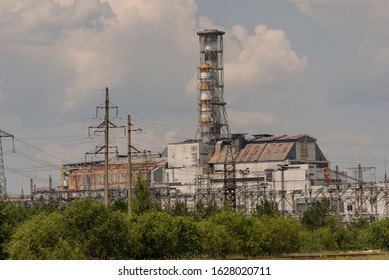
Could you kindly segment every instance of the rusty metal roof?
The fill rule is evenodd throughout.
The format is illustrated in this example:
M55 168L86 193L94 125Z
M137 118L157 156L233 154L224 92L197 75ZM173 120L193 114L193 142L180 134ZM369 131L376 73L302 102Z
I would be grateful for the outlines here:
M265 135L264 137L256 138L250 143L245 146L240 152L234 155L234 162L246 162L269 161L282 161L287 159L290 153L296 142L301 142L302 138L305 142L305 138L308 142L314 142L317 140L311 136L304 134L299 135L295 135L291 136L286 135L278 136ZM210 164L221 163L225 162L227 147L223 146L219 152L214 153L209 162ZM322 157L324 158L324 154Z
M258 160L266 145L267 144L247 144L245 148L241 150L237 157L236 156L235 162L251 162L256 161Z
M278 161L285 160L294 145L294 143L267 143L265 148L261 155L258 159L258 161Z
M271 143L267 143L249 144L237 154L234 158L235 158L234 162L239 162L241 163L246 162L269 161L281 161L287 159L290 152L294 145L294 142L286 143L280 143L275 142ZM227 146L223 146L219 152L214 153L209 162L210 164L223 163L225 162Z

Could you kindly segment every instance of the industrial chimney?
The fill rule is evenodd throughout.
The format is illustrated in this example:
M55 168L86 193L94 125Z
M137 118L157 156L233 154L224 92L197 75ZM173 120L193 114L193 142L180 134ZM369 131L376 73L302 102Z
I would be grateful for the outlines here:
M199 114L198 126L196 136L197 141L202 139L203 143L214 144L219 140L228 138L230 134L225 107L226 103L224 99L223 48L223 36L225 32L214 29L207 29L196 33L199 37L200 55L200 65L198 69L198 92Z

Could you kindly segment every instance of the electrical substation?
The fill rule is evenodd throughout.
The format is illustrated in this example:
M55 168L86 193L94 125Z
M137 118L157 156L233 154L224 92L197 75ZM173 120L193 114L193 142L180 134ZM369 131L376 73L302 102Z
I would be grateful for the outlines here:
M195 138L176 143L168 143L164 151L160 154L138 151L131 144L131 133L134 129L129 115L127 131L125 127L118 127L109 119L109 109L115 108L109 102L109 92L107 87L105 104L97 108L105 111L105 118L101 124L88 128L93 132L104 133L105 143L86 155L104 154L105 159L100 161L87 161L62 165L60 172L62 185L58 186L39 187L31 180L31 195L7 198L31 204L53 201L60 205L69 204L76 198L89 197L103 201L107 204L118 198L128 199L132 194L135 174L140 172L149 182L151 192L161 207L173 206L177 202L184 202L192 209L196 204L225 206L249 214L255 213L257 204L266 199L274 203L283 216L298 217L316 201L326 201L336 215L340 216L343 222L347 223L361 217L372 220L388 217L388 184L386 176L384 182L377 183L375 179L375 168L358 165L346 171L341 171L336 167L332 167L314 137L306 134L290 135L272 135L264 133L249 135L242 133L231 133L228 122L224 92L223 31L212 29L198 32L200 56L197 74L197 89L198 123ZM118 154L117 147L110 145L109 131L113 129L123 129L128 139L128 149L126 157ZM3 157L0 153L0 182L6 194ZM0 151L1 153L1 138L13 136L0 130Z

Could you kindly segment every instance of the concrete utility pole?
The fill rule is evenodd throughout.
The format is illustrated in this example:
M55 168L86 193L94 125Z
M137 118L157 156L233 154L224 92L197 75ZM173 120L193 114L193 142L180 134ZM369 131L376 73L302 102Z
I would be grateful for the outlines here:
M340 190L339 173L339 169L337 164L336 167L336 183L335 181L336 187L337 204L336 207L336 214L339 218L340 216Z
M105 109L105 117L104 121L105 129L104 127L105 135L105 142L104 140L105 146L105 150L104 155L105 153L104 183L104 202L106 207L108 207L109 203L108 192L108 186L109 184L108 179L109 157L108 159L109 147L109 92L108 88L106 88Z
M97 126L89 126L88 131L89 136L91 135L90 130L95 128L94 135L99 134L104 132L104 146L97 146L94 152L90 152L86 153L86 155L90 154L95 155L100 154L104 154L104 161L105 165L104 170L104 203L107 208L109 204L109 196L108 192L109 186L109 158L110 148L114 148L116 151L116 155L118 155L117 146L109 146L109 128L124 128L124 136L125 134L125 126L117 126L109 120L109 109L116 109L116 118L118 115L118 107L116 106L110 105L109 98L109 91L107 87L105 90L105 101L103 105L96 107L96 119L98 116L98 109L104 109L104 121Z
M128 157L128 213L131 213L132 211L131 199L132 189L132 174L131 170L132 165L131 160L131 122L131 117L132 116L128 115Z
M136 150L138 152L140 151L138 150L132 146L131 136L131 132L133 131L140 132L143 130L139 128L136 128L132 129L133 126L131 122L131 117L132 116L128 115L128 213L131 213L132 211L131 197L132 191L132 168L131 153L132 149Z

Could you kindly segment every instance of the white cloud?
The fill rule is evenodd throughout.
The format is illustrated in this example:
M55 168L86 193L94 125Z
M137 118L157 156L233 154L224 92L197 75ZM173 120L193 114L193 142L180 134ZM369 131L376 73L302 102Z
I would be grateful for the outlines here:
M293 50L290 42L286 37L283 31L271 29L264 25L256 25L254 34L249 34L245 27L237 25L231 30L231 39L230 44L235 41L235 55L226 58L225 75L228 85L234 88L243 88L256 89L266 86L278 86L283 85L287 87L299 84L307 64L307 58L298 56Z
M134 93L136 88L141 88L150 95L162 95L168 91L177 93L183 89L196 67L195 59L198 52L196 31L197 27L196 13L197 7L193 0L170 0L166 1L152 0L147 1L131 0L73 0L43 0L41 1L1 1L0 6L0 35L2 39L0 50L7 51L6 57L0 64L0 70L3 62L8 60L25 84L31 87L29 80L33 80L36 88L42 88L48 83L36 75L46 76L51 82L50 76L59 71L62 76L52 88L61 88L70 93L79 89L103 88L107 86L114 88L131 89ZM88 94L78 95L70 94L61 101L65 108L70 109L87 101L92 96ZM34 74L27 69L35 68ZM44 73L48 67L50 73Z
M79 29L99 30L107 26L108 22L114 19L115 15L107 2L100 2L100 0L78 0L63 6L59 3L53 0L45 0L41 1L27 1L22 6L18 0L18 4L6 1L0 8L1 23L0 28L0 33L4 41L13 44L17 43L38 44L51 44L62 35L72 30Z
M196 6L192 1L179 1L175 0L165 1L139 1L135 0L123 1L111 0L110 5L117 16L116 22L103 32L93 33L83 30L76 30L63 39L60 45L65 46L63 52L67 56L66 61L71 61L74 67L74 81L66 88L71 89L104 87L108 82L110 86L118 88L135 88L141 84L153 88L154 94L160 94L168 88L182 86L187 82L182 78L193 72L188 64L196 54L195 18ZM176 75L176 83L166 82ZM186 69L189 71L180 71Z
M300 56L293 50L290 42L282 30L271 29L264 25L257 25L254 30L254 34L250 34L244 26L236 25L231 30L226 32L224 43L225 50L224 55L225 66L224 71L226 89L233 93L234 97L249 93L251 94L260 92L262 88L287 89L300 85L308 63L308 57ZM210 28L218 28L208 19L202 17L200 25ZM196 78L194 75L191 82L187 84L186 91L193 92L196 85Z

